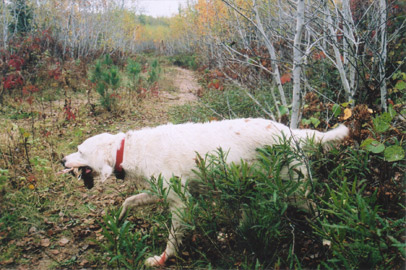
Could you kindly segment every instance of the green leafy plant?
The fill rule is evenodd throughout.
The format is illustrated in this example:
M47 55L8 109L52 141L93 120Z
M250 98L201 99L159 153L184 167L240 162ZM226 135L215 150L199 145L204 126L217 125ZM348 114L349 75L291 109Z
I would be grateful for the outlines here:
M305 202L304 193L306 189L307 181L302 181L303 175L298 169L302 164L296 160L298 155L287 141L281 140L283 144L272 147L267 147L258 150L258 162L250 165L242 160L241 164L226 164L227 153L220 149L214 154L209 154L203 157L197 154L197 167L194 172L196 176L188 182L189 191L194 195L190 197L185 196L178 181L171 180L171 187L182 199L186 206L185 211L181 213L186 227L193 229L193 233L196 237L194 243L189 243L197 249L203 246L210 246L210 250L215 250L215 255L211 254L211 260L205 264L198 267L206 267L210 265L215 267L230 268L241 262L231 256L232 252L230 241L239 247L244 246L244 255L251 254L244 263L245 267L252 268L268 267L272 265L285 265L289 267L301 267L296 255L293 251L293 245L289 246L284 249L280 248L283 243L292 243L292 226L304 226L291 220L288 213L289 207L300 208ZM206 260L205 255L201 254L197 261ZM200 189L200 192L193 192Z
M394 86L395 91L404 91L406 88L406 73L404 72L398 71L393 75L392 79L396 80L396 81L395 88Z
M156 83L160 75L161 71L161 69L159 63L157 59L155 59L151 62L151 66L150 69L148 73L148 79L147 79L150 84Z
M134 224L126 220L121 224L118 219L120 214L121 208L116 211L114 210L109 210L103 218L104 223L100 224L102 228L102 234L106 239L105 243L95 242L99 244L105 253L104 259L107 259L109 265L115 265L119 270L123 267L130 269L136 269L143 266L143 258L148 248L146 241L149 235L144 235L139 231L134 232Z
M335 103L332 108L333 113L334 117L337 117L341 115L342 110L340 105L336 103Z
M327 192L321 202L322 206L319 210L321 214L322 218L313 224L316 231L322 238L330 241L331 245L332 257L323 263L324 267L329 268L344 268L348 269L353 268L371 269L379 267L390 268L392 262L396 257L398 252L404 255L406 244L401 244L397 239L406 231L402 227L406 219L393 220L381 217L382 213L380 207L376 203L376 193L369 197L364 196L366 185L365 181L359 181L356 179L351 182L346 180L339 182L332 180L324 186Z
M127 72L130 78L130 82L131 82L129 86L130 88L135 89L138 87L141 82L141 77L142 67L141 63L131 59L128 59L127 66Z
M194 70L198 69L197 68L196 56L192 55L188 55L181 54L177 55L176 55L169 58L169 61L173 64L177 66Z
M7 169L1 169L0 167L0 190L5 186L7 181L9 178L9 170Z
M313 124L314 127L317 128L321 122L320 121L318 118L314 117L310 117L310 119L307 119L303 118L302 120L302 124L307 125Z
M347 268L368 269L380 268L385 269L396 268L404 258L405 246L400 244L404 230L405 219L402 213L404 207L402 198L399 194L397 184L393 185L393 179L386 174L381 176L376 175L376 164L382 164L381 157L362 147L358 148L334 149L326 155L321 156L317 154L312 164L316 177L320 178L315 193L320 218L312 220L311 224L316 233L323 239L330 243L329 248L330 255L322 262L321 267L329 269ZM389 202L385 206L381 187L391 185L386 192L393 194L391 205L395 214L388 217L386 209Z
M103 107L109 111L112 111L116 105L119 96L117 92L117 88L119 87L120 79L119 70L117 66L114 66L112 61L109 55L107 54L103 60L98 60L95 65L93 71L91 78L91 82L96 83L96 90L100 97L100 103Z
M381 139L367 138L361 143L361 147L375 154L383 153L384 159L389 162L395 162L404 159L405 155L405 151L396 137L388 137L380 136ZM383 134L391 129L391 124L396 113L392 106L390 106L388 112L385 112L373 118L373 130L379 135Z

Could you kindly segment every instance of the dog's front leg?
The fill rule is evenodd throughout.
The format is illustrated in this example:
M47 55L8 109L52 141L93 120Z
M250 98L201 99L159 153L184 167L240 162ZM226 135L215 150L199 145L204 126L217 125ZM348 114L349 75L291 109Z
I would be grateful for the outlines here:
M171 228L169 234L167 245L165 251L159 256L154 256L149 258L145 261L145 265L155 267L164 266L168 258L176 255L177 249L181 243L184 235L184 227L182 224L182 220L180 210L184 209L183 205L179 207L179 201L177 207L170 206L170 210L172 214L172 223Z
M141 193L130 197L125 200L122 206L122 209L118 220L122 220L128 210L137 206L142 206L158 202L159 198L156 196L145 193Z

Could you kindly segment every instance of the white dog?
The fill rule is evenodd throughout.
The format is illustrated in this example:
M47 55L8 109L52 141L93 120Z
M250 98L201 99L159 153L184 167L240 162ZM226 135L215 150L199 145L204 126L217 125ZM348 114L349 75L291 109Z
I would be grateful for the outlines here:
M192 170L196 165L196 153L203 155L214 152L220 147L229 153L226 158L228 163L239 163L243 160L252 161L257 157L256 149L268 145L279 144L281 137L290 138L295 142L302 144L309 138L313 138L315 142L324 143L341 140L347 136L349 132L348 128L342 125L335 129L324 133L313 130L291 130L287 126L273 121L262 119L238 119L218 121L207 123L191 123L176 125L170 124L112 135L105 133L91 137L78 146L78 152L66 156L62 161L66 172L74 170L80 174L88 188L93 187L93 175L99 175L102 183L113 173L117 173L119 177L125 177L137 181L137 186L143 189L148 188L148 183L145 178L162 176L167 180L174 176L180 177L183 185L192 174ZM169 206L172 213L172 224L166 249L160 256L155 256L147 259L145 264L149 266L163 266L168 258L175 255L176 249L182 238L181 222L176 211L184 206L174 192L169 192L168 197ZM129 208L157 202L159 198L146 193L142 193L125 199L120 216L120 220Z

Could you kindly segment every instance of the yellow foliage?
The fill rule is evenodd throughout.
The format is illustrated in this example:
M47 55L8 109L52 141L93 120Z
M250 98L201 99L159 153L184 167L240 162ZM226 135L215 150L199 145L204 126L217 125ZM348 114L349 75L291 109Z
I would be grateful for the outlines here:
M343 120L346 120L352 116L352 112L350 108L346 108L344 111L344 115Z

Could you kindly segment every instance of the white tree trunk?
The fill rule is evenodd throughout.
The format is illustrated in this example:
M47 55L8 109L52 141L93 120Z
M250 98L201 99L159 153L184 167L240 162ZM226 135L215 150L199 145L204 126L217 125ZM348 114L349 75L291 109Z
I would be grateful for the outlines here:
M387 5L386 0L379 0L380 20L380 37L381 41L380 48L380 55L379 68L380 82L381 104L383 110L387 112L387 103L386 98L387 94L386 81L386 75L385 68L387 56L387 39L386 26L387 14L386 16L387 9Z
M293 83L292 106L292 111L290 124L290 128L294 129L298 127L300 108L300 103L301 81L301 67L303 59L303 54L301 50L301 39L303 30L304 22L304 15L305 5L304 0L298 0L297 3L296 29L293 45Z
M347 69L347 72L349 81L350 89L355 89L355 76L356 72L355 67L355 60L356 62L355 56L357 55L359 46L357 41L354 32L356 28L353 21L349 0L342 0L343 18L343 51L344 65Z
M5 49L7 48L8 40L8 22L6 12L6 5L5 0L3 0L2 3L2 11L3 23L2 21L3 27L3 37L2 35L3 43L3 49Z
M338 49L339 43L337 37L336 28L333 27L333 22L330 11L329 7L325 1L325 10L328 28L330 33L331 39L333 40L332 45L334 53L335 60L334 63L339 73L342 84L345 91L348 97L349 102L350 101L354 99L353 98L354 93L350 86L344 67L339 48Z
M279 67L277 63L276 62L277 59L275 49L272 43L267 36L265 32L261 21L259 15L258 9L255 0L253 2L253 7L255 12L256 22L256 26L259 31L260 31L261 35L262 36L265 43L265 45L271 57L271 64L273 71L273 76L278 88L282 103L285 106L287 106L287 103L284 92L280 77Z

